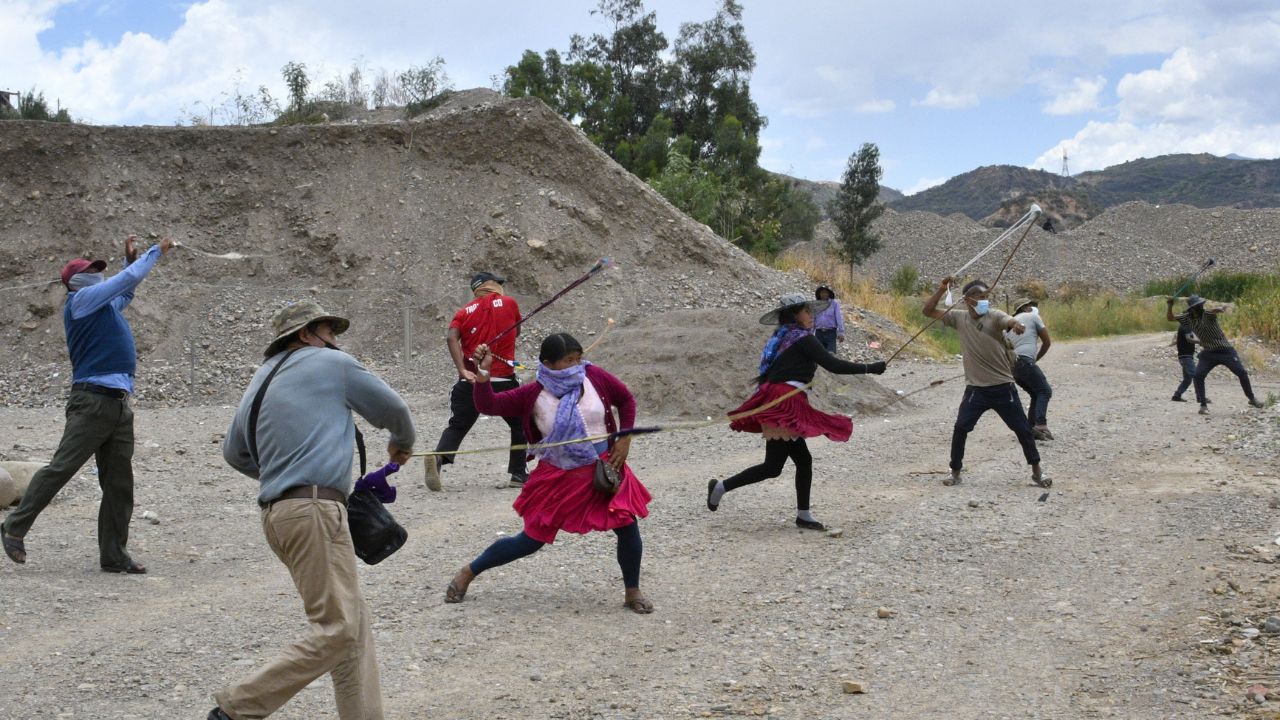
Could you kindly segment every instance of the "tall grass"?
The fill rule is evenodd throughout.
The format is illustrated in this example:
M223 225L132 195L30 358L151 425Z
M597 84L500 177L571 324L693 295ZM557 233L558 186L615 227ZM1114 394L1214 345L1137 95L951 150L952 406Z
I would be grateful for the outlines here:
M1266 286L1275 282L1275 276L1270 274L1234 272L1217 272L1202 277L1193 285L1182 291L1183 295L1196 294L1209 299L1224 302L1236 302L1256 286ZM1183 286L1190 276L1181 276L1150 281L1145 284L1143 293L1147 296L1169 296Z
M1039 309L1053 339L1064 340L1165 331L1175 329L1174 325L1166 321L1166 304L1157 298L1141 298L1111 294L1102 294L1065 301L1047 299L1040 302Z
M1238 299L1234 311L1223 316L1223 323L1229 333L1255 336L1269 342L1280 342L1280 276L1266 276L1265 281L1257 282L1247 289Z

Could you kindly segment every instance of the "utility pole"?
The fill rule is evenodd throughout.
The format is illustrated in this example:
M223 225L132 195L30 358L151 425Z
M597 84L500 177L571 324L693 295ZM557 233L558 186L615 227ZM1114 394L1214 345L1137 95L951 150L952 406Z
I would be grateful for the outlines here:
M1066 148L1064 146L1063 150L1062 163L1061 175L1064 177L1070 177L1068 162L1068 156Z

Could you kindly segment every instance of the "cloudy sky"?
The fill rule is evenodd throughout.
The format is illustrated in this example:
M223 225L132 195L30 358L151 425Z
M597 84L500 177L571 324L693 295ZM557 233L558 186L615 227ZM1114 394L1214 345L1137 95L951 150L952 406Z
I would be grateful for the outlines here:
M769 123L761 139L767 168L817 180L837 180L849 155L865 141L880 146L887 185L912 193L984 164L1011 164L1060 171L1065 148L1072 173L1171 152L1204 152L1262 158L1280 157L1280 4L1274 0L1080 0L1048 3L1035 0L893 0L743 0L745 27L758 56L752 91ZM359 62L368 70L399 70L441 56L456 88L486 87L527 48L565 50L570 34L607 31L602 20L589 14L596 0L542 0L538 2L423 0L0 0L0 89L24 91L33 85L70 108L74 118L101 124L171 124L188 111L217 101L238 83L247 90L264 84L283 97L280 67L289 60L303 62L320 83ZM711 18L718 0L645 0L671 42L681 23Z

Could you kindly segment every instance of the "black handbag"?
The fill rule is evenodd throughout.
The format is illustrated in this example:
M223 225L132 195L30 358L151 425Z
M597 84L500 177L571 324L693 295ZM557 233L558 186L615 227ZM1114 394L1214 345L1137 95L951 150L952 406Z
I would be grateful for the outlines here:
M592 485L595 490L603 494L612 496L619 490L622 478L620 472L604 459L597 459L595 465Z
M352 493L348 498L347 507L348 524L356 556L369 565L377 564L396 552L407 540L407 531L395 520L378 497L369 490L361 490ZM290 350L266 378L256 394L251 407L249 421L249 449L252 458L257 465L256 424L267 387L294 351ZM362 434L357 427L355 433L361 478L366 474L366 452Z

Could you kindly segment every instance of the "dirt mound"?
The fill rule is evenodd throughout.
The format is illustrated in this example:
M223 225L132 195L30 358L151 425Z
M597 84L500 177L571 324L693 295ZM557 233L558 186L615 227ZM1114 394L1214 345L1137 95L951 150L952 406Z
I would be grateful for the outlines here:
M1121 291L1139 289L1149 280L1187 274L1212 255L1224 271L1272 271L1280 262L1280 209L1201 209L1183 205L1156 206L1133 201L1111 209L1073 230L1051 233L1034 226L1001 281L1008 288L1027 280L1044 281L1051 289L1069 282L1085 283ZM1004 231L953 216L945 218L932 213L886 211L876 225L881 237L881 249L863 265L884 284L903 265L915 266L924 281L932 282L955 271ZM1018 236L1014 236L966 271L969 276L991 279L996 275ZM818 233L819 240L830 244L835 234L830 222L821 224Z
M0 340L13 349L0 359L0 394L10 403L59 403L68 372L60 316L63 291L54 279L67 258L82 254L106 257L116 269L127 233L152 241L166 234L187 244L164 259L142 287L130 310L140 352L138 399L151 401L236 400L269 337L268 318L286 299L312 298L354 320L345 347L393 381L419 388L446 388L453 372L441 339L449 316L470 297L466 280L477 269L506 274L508 289L527 311L607 255L618 265L526 325L518 346L523 357L533 357L543 333L563 330L588 336L612 316L624 325L639 319L660 323L665 312L717 308L767 309L783 291L808 290L807 278L772 271L681 213L597 149L583 134L535 99L510 100L484 90L455 93L416 122L271 128L96 127L45 123L6 123L0 139L0 205ZM707 339L734 328L736 319L712 312L699 327ZM609 367L623 377L645 368L623 353ZM685 364L689 380L700 383L723 369ZM229 253L245 256L237 261L211 256Z
M638 318L614 329L592 354L592 359L606 368L627 367L625 380L648 411L660 414L718 418L751 395L761 349L772 329L758 323L759 315L721 309L696 309L671 312L648 318ZM849 414L866 412L891 400L894 394L866 376L833 376L821 371L813 403L827 410ZM850 346L863 345L860 331L850 333L846 339Z

